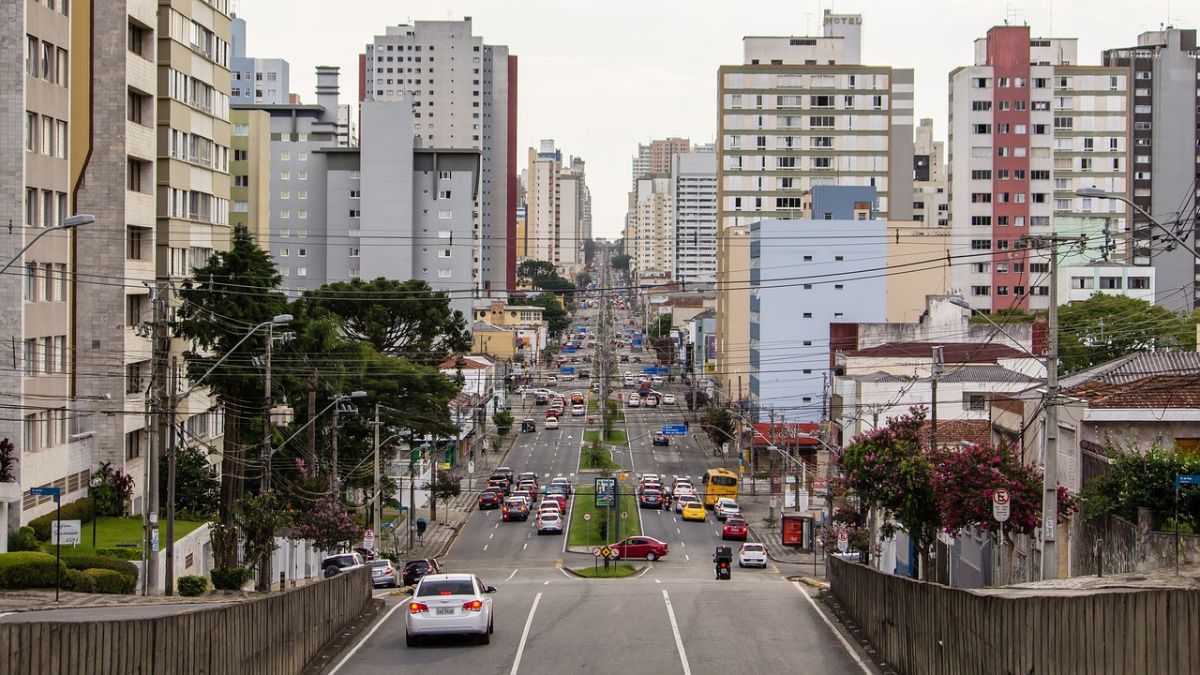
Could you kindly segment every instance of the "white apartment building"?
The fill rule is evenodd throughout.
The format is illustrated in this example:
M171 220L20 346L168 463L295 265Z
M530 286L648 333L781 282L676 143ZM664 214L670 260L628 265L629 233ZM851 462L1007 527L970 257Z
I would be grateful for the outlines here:
M564 163L561 152L552 139L542 139L537 149L529 147L527 155L526 230L528 242L527 254L530 258L554 263L562 273L570 274L583 266L583 242L591 236L591 195L586 182L585 163L582 159L573 157Z
M924 223L930 227L949 227L948 197L945 174L945 143L934 139L933 119L923 118L915 130L914 154L913 213L913 220Z
M412 96L417 146L435 149L478 149L482 155L478 211L475 229L475 287L480 295L509 288L515 280L515 204L511 203L516 189L516 59L505 46L485 45L481 36L473 35L472 18L466 17L460 21L424 21L386 27L385 34L373 37L361 59L360 100L397 101Z
M674 233L673 206L670 177L650 174L637 180L637 195L635 213L636 234L632 264L638 275L673 271L674 266L671 256L673 251Z
M978 256L956 261L953 285L978 311L1047 309L1050 283L1047 253L1025 248L1021 237L1054 234L1056 220L1092 219L1097 233L1107 219L1112 232L1125 233L1126 212L1121 202L1076 197L1075 189L1095 186L1112 193L1127 193L1129 164L1128 69L1077 65L1077 39L1031 38L1028 26L997 26L975 42L975 65L958 68L950 73L949 185L951 222L959 252ZM1089 236L1089 246L1103 247L1104 238Z
M717 182L717 158L714 152L689 152L673 155L671 173L671 193L673 224L672 249L670 255L673 279L680 283L714 283L716 278Z
M744 37L744 63L719 68L718 196L717 281L718 379L725 391L735 390L737 378L749 375L743 346L749 342L749 224L758 220L799 218L811 204L811 188L821 185L874 186L878 199L879 217L911 221L913 197L913 70L863 65L860 56L862 16L838 15L825 11L823 35L815 37Z

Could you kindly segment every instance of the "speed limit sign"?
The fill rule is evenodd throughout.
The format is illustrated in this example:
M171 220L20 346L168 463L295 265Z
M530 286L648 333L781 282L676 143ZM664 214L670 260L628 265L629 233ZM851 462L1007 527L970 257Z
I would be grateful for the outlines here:
M583 513L583 518L585 522L591 520L591 514L589 513L585 513L584 515Z

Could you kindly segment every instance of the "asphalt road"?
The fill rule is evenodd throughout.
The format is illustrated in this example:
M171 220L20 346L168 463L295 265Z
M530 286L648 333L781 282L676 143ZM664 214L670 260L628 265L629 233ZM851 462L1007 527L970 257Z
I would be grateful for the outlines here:
M404 597L387 597L385 615L330 673L551 673L568 672L684 674L808 673L841 674L869 672L819 613L804 587L788 580L778 566L752 570L735 569L731 581L715 581L710 556L720 541L720 527L714 517L704 523L684 522L672 511L642 510L644 533L669 543L670 553L635 576L618 580L590 580L577 577L560 568L592 565L591 555L566 553L564 536L538 536L530 523L503 523L498 510L475 512L442 562L446 570L472 572L499 590L494 597L495 633L489 646L475 646L471 640L446 639L407 649L404 639ZM674 437L669 447L653 447L650 436L664 424L683 421L684 400L678 384L660 389L677 394L679 405L624 410L630 445L617 460L637 473L690 476L695 482L707 467L720 464L720 459L703 453L690 437ZM516 472L537 471L545 484L558 475L587 483L577 469L585 418L564 417L561 429L544 431L542 408L514 408L514 418L532 417L538 424L537 433L519 435L506 463ZM586 389L586 383L566 383L555 388L565 393ZM621 370L640 371L640 363L620 363ZM619 315L617 326L628 325Z

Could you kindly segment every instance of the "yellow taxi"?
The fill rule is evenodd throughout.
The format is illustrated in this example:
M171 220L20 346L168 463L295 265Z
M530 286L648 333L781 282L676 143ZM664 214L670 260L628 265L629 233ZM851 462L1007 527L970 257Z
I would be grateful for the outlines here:
M685 502L681 510L681 515L684 520L706 521L707 512L702 502L695 500Z

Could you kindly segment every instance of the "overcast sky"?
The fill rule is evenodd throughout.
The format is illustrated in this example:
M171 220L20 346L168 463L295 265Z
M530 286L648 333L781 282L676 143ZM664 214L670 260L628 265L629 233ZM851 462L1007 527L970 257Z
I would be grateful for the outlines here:
M526 148L553 137L564 154L586 159L596 237L617 237L623 224L632 158L640 141L680 135L697 142L713 142L716 123L716 70L722 64L741 64L743 35L819 35L822 10L863 14L863 63L916 69L915 115L935 119L935 133L944 140L947 114L947 75L953 67L971 64L973 40L1007 19L1028 23L1034 36L1078 37L1081 64L1099 64L1101 49L1135 45L1137 34L1169 22L1188 29L1200 25L1200 3L1195 0L1024 0L752 0L739 2L708 0L426 0L421 2L378 0L235 0L238 15L247 21L247 56L287 58L291 66L291 90L313 103L316 65L334 65L342 68L342 101L357 102L357 57L374 34L383 34L385 25L473 16L474 30L486 43L507 45L519 58L518 167L524 166Z

